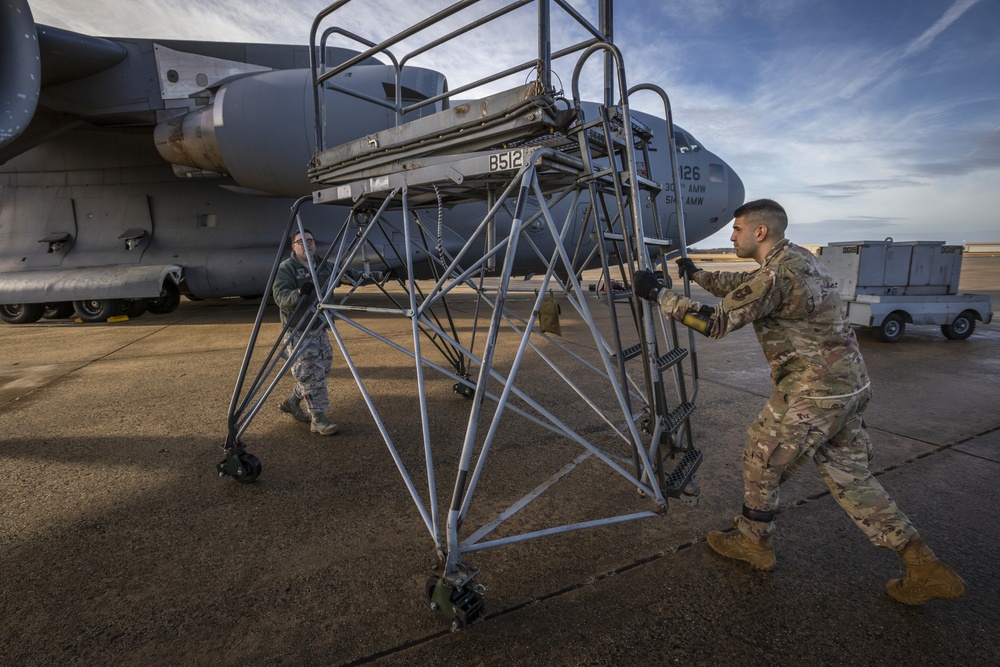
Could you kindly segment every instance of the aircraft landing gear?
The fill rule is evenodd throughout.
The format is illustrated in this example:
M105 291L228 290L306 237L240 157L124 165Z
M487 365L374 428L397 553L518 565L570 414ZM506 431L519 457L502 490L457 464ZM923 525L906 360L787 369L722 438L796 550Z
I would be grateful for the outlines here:
M485 586L475 582L469 582L459 587L442 577L431 575L425 585L425 592L431 608L438 616L450 624L453 632L464 629L482 617L484 613Z
M235 449L227 449L226 458L217 465L218 477L231 476L239 482L245 484L253 483L260 474L262 468L260 460L255 456L246 452L243 444L239 443Z

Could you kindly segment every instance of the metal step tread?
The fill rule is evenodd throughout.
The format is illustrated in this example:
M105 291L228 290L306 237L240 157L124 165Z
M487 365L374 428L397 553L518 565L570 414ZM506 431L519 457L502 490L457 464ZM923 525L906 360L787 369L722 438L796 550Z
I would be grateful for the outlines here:
M642 343L638 343L634 345L624 349L621 352L621 356L624 361L628 361L639 356L642 350ZM618 359L618 353L611 355L612 359Z
M703 458L701 451L694 449L684 450L684 452L674 469L665 479L664 495L671 497L676 498L682 495L685 488L691 481Z
M657 359L657 367L661 372L675 365L686 357L688 353L688 350L684 348L674 348Z
M665 418L664 429L665 433L675 433L695 409L694 403L687 401L678 405L678 407Z
M663 239L651 237L643 237L643 242L647 245L665 247L671 247L673 244L670 239ZM600 233L602 240L609 241L624 241L625 237L622 233L618 232L601 231ZM630 234L630 240L632 237Z

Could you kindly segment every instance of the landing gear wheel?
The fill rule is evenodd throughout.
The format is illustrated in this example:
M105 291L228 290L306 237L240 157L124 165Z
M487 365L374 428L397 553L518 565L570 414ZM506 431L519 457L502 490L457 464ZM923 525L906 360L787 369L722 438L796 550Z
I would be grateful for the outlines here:
M121 314L123 306L123 301L119 299L108 299L104 300L90 299L91 300L73 301L74 308L78 316L85 322L104 322L109 318Z
M971 311L964 311L957 316L950 324L942 325L941 330L944 336L952 340L963 340L968 338L975 331L976 325L976 319L975 314Z
M903 337L905 330L905 321L902 315L898 313L890 313L883 321L881 325L874 330L875 338L882 342L890 343L899 341Z
M146 299L136 299L132 300L126 300L122 313L132 319L139 317L148 311L148 303Z
M41 319L44 309L44 304L5 304L0 306L0 318L6 322L13 324L33 323Z
M54 302L50 303L45 303L42 318L47 319L64 319L74 315L75 311L72 302Z
M164 281L163 288L159 297L147 300L147 308L150 313L157 314L166 314L174 311L178 306L180 302L180 292L178 287L172 280L168 279Z

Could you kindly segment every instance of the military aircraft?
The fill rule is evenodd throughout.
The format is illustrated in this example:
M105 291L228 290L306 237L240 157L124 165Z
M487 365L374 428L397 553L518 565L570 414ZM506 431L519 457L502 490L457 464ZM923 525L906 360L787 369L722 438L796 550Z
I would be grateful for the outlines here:
M308 46L95 37L34 23L27 0L11 0L0 7L0 284L0 319L13 324L75 315L91 323L117 315L171 312L183 294L194 299L262 295L276 248L282 243L283 223L294 200L316 190L307 169L316 146ZM398 118L393 111L364 99L415 101L433 98L448 89L444 74L415 66L404 69L397 96L394 67L366 57L338 75L326 98L326 146L344 143L447 108L448 100L440 100ZM732 169L682 128L675 127L681 195L686 206L686 243L694 243L721 229L744 198L743 184ZM444 241L458 247L469 226L482 218L483 203L453 205L443 213ZM299 213L321 242L334 238L344 223L346 207L305 207ZM328 47L325 55L330 68L358 56L357 50ZM661 221L676 248L680 238L675 218ZM651 154L658 173L668 172L666 150ZM378 270L403 261L386 254ZM526 274L534 270L530 258L516 268ZM674 193L666 191L664 204L670 204ZM640 115L652 125L663 120ZM386 248L399 243L385 237Z

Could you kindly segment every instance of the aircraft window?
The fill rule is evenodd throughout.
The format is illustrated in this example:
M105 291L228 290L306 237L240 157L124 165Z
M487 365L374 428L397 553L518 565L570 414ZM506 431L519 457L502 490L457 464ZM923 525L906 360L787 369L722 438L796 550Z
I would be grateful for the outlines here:
M721 183L724 182L724 168L722 164L709 163L709 182Z
M693 136L681 130L675 130L675 143L677 152L682 153L696 152L701 150L701 146L697 142Z
M694 136L688 133L687 138L690 148L691 152L696 152L701 150L700 144Z
M675 143L677 152L682 153L686 153L691 152L691 147L686 134L680 131L675 131Z

